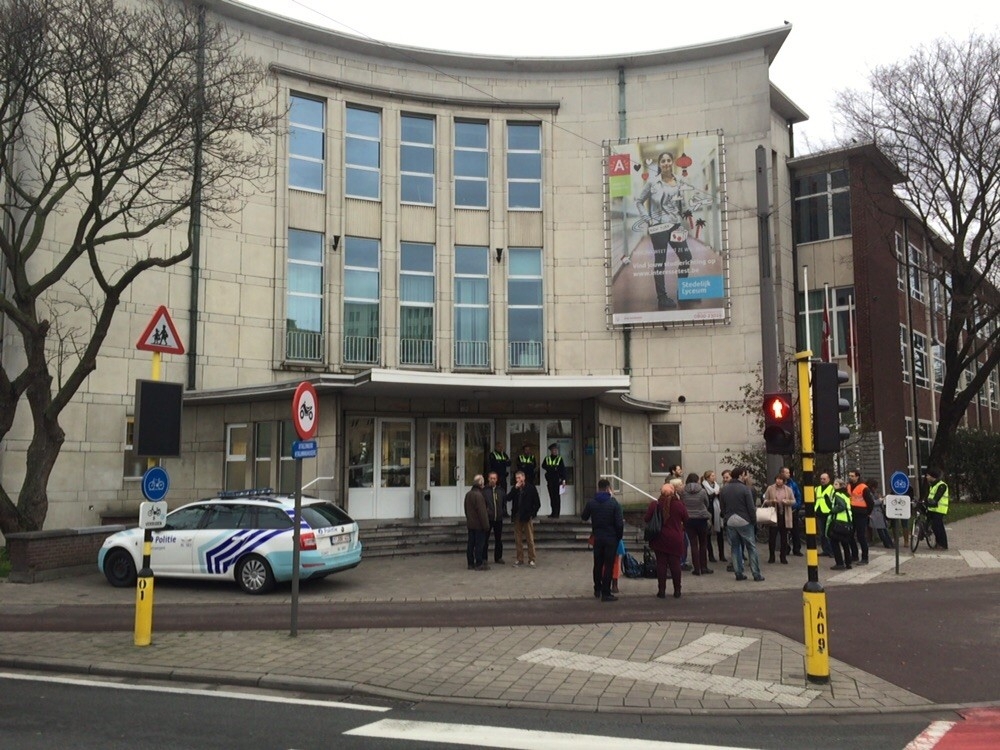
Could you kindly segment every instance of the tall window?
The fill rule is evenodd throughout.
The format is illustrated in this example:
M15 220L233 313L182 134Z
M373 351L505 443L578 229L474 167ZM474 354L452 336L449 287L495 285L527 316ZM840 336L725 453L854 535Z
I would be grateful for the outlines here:
M473 246L455 246L454 301L455 367L486 368L490 367L489 342L490 313L489 306L489 252L487 247Z
M913 378L916 385L922 387L926 388L930 386L928 359L927 338L924 334L914 331L912 337Z
M409 115L402 115L401 121L400 168L401 190L401 202L429 205L434 205L435 171L435 122L433 118Z
M651 474L668 474L673 465L683 464L681 447L680 424L651 424L650 429L650 438Z
M910 287L910 293L913 298L919 301L923 302L925 298L924 283L925 267L924 269L925 257L924 252L915 245L910 244L908 249L909 265Z
M904 250L904 244L902 235L897 232L895 235L895 256L897 260L897 288L901 291L906 291L907 281L907 265Z
M935 342L932 346L932 373L934 390L940 392L943 388L943 383L945 370L944 353L944 346L940 342L935 340Z
M541 127L539 123L525 124L516 124L512 123L507 125L507 188L509 209L532 210L540 210L542 206L541 189L542 169L541 146Z
M910 383L910 363L909 338L906 326L900 325L900 341L901 367L903 382Z
M249 425L245 423L226 424L226 447L225 490L237 490L246 488L247 474L247 461L249 449L250 431Z
M793 186L795 201L795 235L797 243L805 243L849 235L851 231L850 200L848 171L842 170L799 176L794 179Z
M287 315L285 355L287 359L317 361L323 360L323 234L295 229L289 229L287 267Z
M853 303L854 287L843 287L829 290L828 305L830 332L830 356L847 356L850 342L851 307ZM823 297L825 289L817 289L809 292L809 315L810 345L813 352L818 353L822 351L824 306ZM805 315L804 294L799 293L798 337L805 345Z
M454 165L455 185L455 207L460 208L488 208L488 153L489 143L487 122L480 122L455 121Z
M602 439L602 474L609 475L612 486L615 490L620 490L620 483L618 479L621 475L622 449L622 428L618 426L601 425Z
M922 420L918 420L917 427L917 440L918 460L920 466L925 466L933 444L933 426L930 421Z
M540 248L509 248L508 293L508 307L509 363L512 368L531 368L538 369L543 367L543 324L542 261Z
M346 168L346 196L375 199L380 199L381 167L381 114L375 111L348 106L346 112L346 152L345 156Z
M916 476L917 462L918 461L913 420L911 417L905 417L906 444L908 463L908 474L912 477Z
M989 407L994 410L1000 409L1000 373L995 368L990 374L988 380L988 397Z
M377 364L380 360L380 246L379 240L347 236L344 241L344 362L358 364Z
M421 365L428 366L434 364L434 303L435 299L434 246L430 244L403 242L400 249L400 363L404 365Z
M323 102L292 94L289 113L289 187L299 189L320 192L324 191L325 161L325 106Z

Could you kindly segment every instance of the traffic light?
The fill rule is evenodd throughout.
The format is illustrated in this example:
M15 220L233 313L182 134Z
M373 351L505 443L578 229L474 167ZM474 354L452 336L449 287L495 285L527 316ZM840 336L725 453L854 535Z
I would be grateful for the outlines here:
M848 439L851 435L849 428L840 424L841 413L849 410L851 406L847 400L840 397L840 385L848 381L847 373L839 369L835 363L812 363L812 386L814 437L814 449L816 453L835 453L840 451L842 442Z
M765 416L763 436L766 444L766 453L771 454L789 455L794 451L795 441L794 437L795 429L792 405L791 394L786 392L765 394L763 407Z

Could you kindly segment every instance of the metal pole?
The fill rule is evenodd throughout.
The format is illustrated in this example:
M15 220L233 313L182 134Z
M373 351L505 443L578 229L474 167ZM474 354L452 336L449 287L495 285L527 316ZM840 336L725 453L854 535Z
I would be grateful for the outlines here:
M773 279L769 220L770 212L767 151L762 145L756 148L756 177L760 283L759 294L760 298L763 389L765 393L779 390L779 359L775 297L778 292ZM780 468L782 459L778 456L767 455L768 476L774 476Z
M134 645L143 647L151 644L154 585L154 576L151 566L151 553L153 537L153 532L151 528L145 528L143 534L143 548L142 567L137 573L136 605L134 625ZM157 381L161 380L161 369L162 353L155 350L152 354L152 380ZM156 463L156 459L150 457L147 461L147 468L152 468Z
M298 607L300 575L299 576L300 560L301 517L302 477L302 459L295 459L295 504L293 525L292 578L291 617L291 624L290 637L296 637L298 626Z
M806 513L806 535L808 580L803 589L803 609L805 640L805 665L808 682L827 684L830 678L829 655L829 626L826 596L818 577L817 531L815 510L814 463L811 398L810 393L810 359L812 352L807 350L796 354L799 395L799 406L803 476L803 490Z

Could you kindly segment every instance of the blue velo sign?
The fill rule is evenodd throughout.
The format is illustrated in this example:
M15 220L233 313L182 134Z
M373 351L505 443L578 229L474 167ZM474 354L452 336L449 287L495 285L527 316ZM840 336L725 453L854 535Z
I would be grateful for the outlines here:
M169 486L169 477L165 469L159 466L150 468L143 474L142 481L142 491L143 495L147 500L155 502L163 500L168 492Z
M891 475L890 482L890 486L894 494L901 495L906 494L910 486L909 478L903 471L896 471Z
M317 456L317 442L314 440L299 440L292 443L292 455L293 459L314 458Z

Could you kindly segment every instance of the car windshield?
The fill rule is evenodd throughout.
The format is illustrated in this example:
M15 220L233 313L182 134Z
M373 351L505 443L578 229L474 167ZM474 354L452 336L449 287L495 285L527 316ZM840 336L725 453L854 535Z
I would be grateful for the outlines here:
M353 522L346 512L331 503L321 502L302 507L302 518L314 529L325 528L330 526L348 524Z

